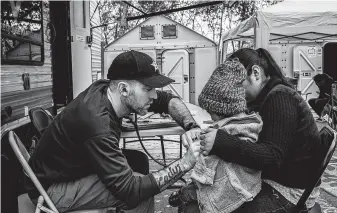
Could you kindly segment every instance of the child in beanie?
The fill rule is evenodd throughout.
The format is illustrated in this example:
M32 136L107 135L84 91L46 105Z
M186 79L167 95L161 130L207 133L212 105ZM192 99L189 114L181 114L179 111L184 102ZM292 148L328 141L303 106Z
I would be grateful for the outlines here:
M258 193L261 189L261 172L233 163L224 161L214 155L206 156L201 154L191 174L192 183L185 186L177 192L172 194L169 200L170 204L174 206L185 204L189 202L198 201L200 212L217 213L224 213L231 212L239 207L245 202L251 201ZM200 107L206 110L211 115L213 122L213 128L219 128L224 129L229 133L240 137L246 139L247 143L255 143L262 128L262 120L256 113L246 114L246 108L245 91L242 84L246 77L246 71L243 65L236 59L226 61L215 70L202 91L198 99Z

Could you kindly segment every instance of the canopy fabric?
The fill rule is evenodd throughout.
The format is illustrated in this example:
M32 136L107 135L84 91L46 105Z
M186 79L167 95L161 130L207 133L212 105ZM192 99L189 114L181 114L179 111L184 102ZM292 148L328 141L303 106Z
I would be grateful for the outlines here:
M224 41L249 37L253 38L254 34L254 26L265 34L275 34L265 36L271 39L275 38L275 35L281 36L285 36L309 33L312 32L320 34L337 34L337 1L335 0L326 1L290 0L286 0L284 1L258 11L254 15L223 35L222 40Z

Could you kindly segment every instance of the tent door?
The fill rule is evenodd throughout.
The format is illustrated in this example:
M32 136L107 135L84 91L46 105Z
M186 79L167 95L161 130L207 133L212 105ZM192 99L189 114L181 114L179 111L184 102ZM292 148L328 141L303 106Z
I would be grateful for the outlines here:
M293 48L293 63L294 77L299 79L298 80L297 90L300 91L304 98L308 99L318 97L319 90L313 80L313 77L318 74L322 73L322 50L321 46L317 45L300 45ZM310 93L306 98L306 94Z
M72 65L73 94L73 99L80 93L84 90L92 83L91 64L91 51L87 40L90 35L89 2L90 1L85 1L70 1L70 15L71 37L71 43Z
M186 102L189 102L189 55L187 51L183 49L180 49L176 50L168 50L163 52L162 55L162 73L167 76L175 80L175 82L168 86L164 88L164 90L169 91L176 95Z

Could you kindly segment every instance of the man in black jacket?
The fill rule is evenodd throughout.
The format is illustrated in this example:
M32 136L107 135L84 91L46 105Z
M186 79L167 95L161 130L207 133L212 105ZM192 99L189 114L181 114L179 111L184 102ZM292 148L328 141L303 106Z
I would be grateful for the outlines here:
M313 79L318 87L320 91L319 90L319 94L318 98L313 98L309 100L308 101L308 102L311 107L316 113L319 117L318 121L319 120L321 120L321 114L325 105L328 103L330 96L331 92L331 88L333 81L333 79L328 75L324 73L325 74L317 74Z
M77 210L106 208L111 206L126 209L133 209L129 212L154 212L153 196L159 193L175 182L194 166L199 150L198 144L192 144L183 158L173 163L166 168L156 172L142 176L136 175L129 165L123 151L118 147L121 133L121 122L123 117L133 113L144 115L150 110L159 113L168 113L186 130L195 129L196 132L200 130L198 126L183 102L173 95L154 89L163 87L173 82L173 80L160 74L155 63L149 55L135 51L128 51L117 56L112 63L108 71L108 80L100 80L95 82L84 91L65 108L54 120L44 133L29 161L30 165L58 210L62 212ZM39 195L36 189L28 179L26 185L29 196L35 203ZM189 137L196 137L192 132Z

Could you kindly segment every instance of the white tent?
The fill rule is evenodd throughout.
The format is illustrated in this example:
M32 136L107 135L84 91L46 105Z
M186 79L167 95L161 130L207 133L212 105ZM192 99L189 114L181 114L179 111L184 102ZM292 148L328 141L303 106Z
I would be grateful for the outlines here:
M239 24L237 27L229 31L223 35L222 40L224 42L231 40L237 40L250 38L255 40L255 48L262 47L267 48L270 41L283 40L337 40L337 0L324 1L292 0L286 0L256 12L252 17Z
M175 82L162 89L171 92L181 98L185 101L190 103L197 104L198 97L201 92L203 87L207 82L213 71L216 67L218 58L217 45L211 40L165 16L154 16L147 19L129 31L121 37L106 46L104 52L104 78L106 78L108 69L114 58L121 53L130 50L136 50L147 54L153 58L157 63L161 73L175 80Z

